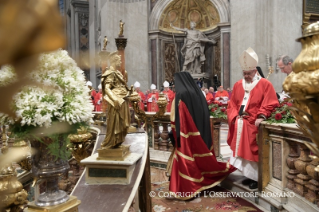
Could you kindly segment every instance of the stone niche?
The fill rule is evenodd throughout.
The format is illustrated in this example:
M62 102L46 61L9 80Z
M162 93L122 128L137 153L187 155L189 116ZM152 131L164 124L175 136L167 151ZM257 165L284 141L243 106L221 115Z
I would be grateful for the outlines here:
M184 44L186 36L183 32L178 31L170 27L170 23L179 28L190 28L190 21L196 22L196 29L203 32L210 40L213 39L217 42L216 44L206 43L204 52L206 59L201 68L201 73L193 74L194 79L203 78L205 87L224 85L225 88L230 86L229 78L230 74L230 53L229 49L230 37L230 26L228 22L228 17L227 13L229 5L223 1L215 0L210 1L194 0L180 1L182 0L165 1L158 1L154 7L150 16L150 29L149 33L150 45L150 56L151 82L160 85L166 80L170 82L173 80L174 73L181 71L183 69L184 57L180 52Z

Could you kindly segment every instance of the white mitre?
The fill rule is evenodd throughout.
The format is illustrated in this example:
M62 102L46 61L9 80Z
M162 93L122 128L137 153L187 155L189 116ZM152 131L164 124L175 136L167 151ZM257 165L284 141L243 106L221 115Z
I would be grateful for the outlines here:
M140 87L140 84L137 80L134 84L134 86L135 88Z
M169 84L166 80L163 84L164 87L169 87Z
M153 83L150 87L151 91L152 90L156 89L156 85L154 84Z
M100 83L98 87L99 90L103 88L102 87Z
M86 82L86 86L92 86L93 85L92 82L88 81Z
M248 49L243 52L239 59L240 64L243 71L247 71L255 69L258 64L258 57L255 51L250 47Z

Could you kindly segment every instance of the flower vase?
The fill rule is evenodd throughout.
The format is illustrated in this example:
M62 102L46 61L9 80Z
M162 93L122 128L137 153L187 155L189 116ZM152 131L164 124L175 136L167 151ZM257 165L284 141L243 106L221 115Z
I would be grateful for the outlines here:
M68 161L57 157L51 154L46 145L53 141L48 138L44 138L46 139L42 139L42 142L37 140L31 140L31 146L37 151L32 157L32 175L38 180L42 179L42 180L46 181L46 191L40 194L38 198L35 199L35 205L42 207L49 206L57 205L66 202L69 198L68 194L64 191L58 189L58 183L59 177L69 169Z

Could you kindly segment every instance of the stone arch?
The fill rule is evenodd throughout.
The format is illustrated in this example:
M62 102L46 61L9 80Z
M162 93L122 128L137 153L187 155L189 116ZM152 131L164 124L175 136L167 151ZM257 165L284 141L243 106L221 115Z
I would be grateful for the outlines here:
M162 13L165 9L172 1L173 0L159 0L155 5L150 15L150 21L149 26L150 26L149 30L151 31L155 31L158 30L160 18L162 14ZM220 18L220 23L227 23L230 21L229 8L229 4L222 0L210 0L210 2L214 4L219 14Z

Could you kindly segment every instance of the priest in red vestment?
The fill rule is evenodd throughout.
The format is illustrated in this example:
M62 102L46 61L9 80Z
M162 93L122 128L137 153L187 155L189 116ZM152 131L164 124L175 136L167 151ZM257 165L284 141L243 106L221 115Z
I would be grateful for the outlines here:
M206 101L208 105L212 104L214 101L214 97L212 93L208 91L210 90L206 89L204 91L206 95Z
M223 89L223 86L220 86L218 89L218 90L215 95L215 97L216 101L221 102L223 104L227 104L227 103L229 99L229 95L227 91Z
M102 111L102 96L103 98L102 92L102 88L101 83L98 87L99 91L100 92L96 93L94 100L96 107L95 106L96 110L94 110L98 112Z
M159 95L156 89L156 85L154 84L152 84L150 88L151 90L149 94L148 93L147 107L147 111L150 112L157 112L158 110L157 99L158 101Z
M186 72L175 73L175 84L176 94L171 113L171 126L173 136L169 136L175 148L168 163L168 172L170 175L170 181L169 190L175 198L185 200L198 196L199 192L206 190L215 186L228 176L228 174L236 169L227 162L218 162L214 154L214 149L213 149L209 115L205 98L200 89L195 83L190 73Z
M228 103L227 112L229 129L227 141L231 148L232 154L229 161L234 166L241 171L244 176L249 178L243 181L243 185L249 185L250 190L258 187L258 145L256 141L256 135L258 131L259 124L270 116L271 112L279 103L273 86L268 80L260 77L257 73L258 56L253 49L249 48L244 51L240 57L240 63L243 73L244 79L237 81L234 86L231 99Z
M93 111L97 110L96 109L95 100L96 91L93 89L92 85L93 87L93 85L91 81L87 81L86 84L90 90L90 94L88 95L91 95L91 99L92 103L94 106L94 110Z
M140 108L143 112L145 110L144 108L145 96L143 92L142 92L140 88L140 84L137 80L134 84L134 87L140 98L140 102L139 103Z
M163 94L165 94L168 104L167 103L166 111L169 112L171 111L172 102L175 97L175 93L170 89L169 88L169 84L166 80L163 84L164 88Z

